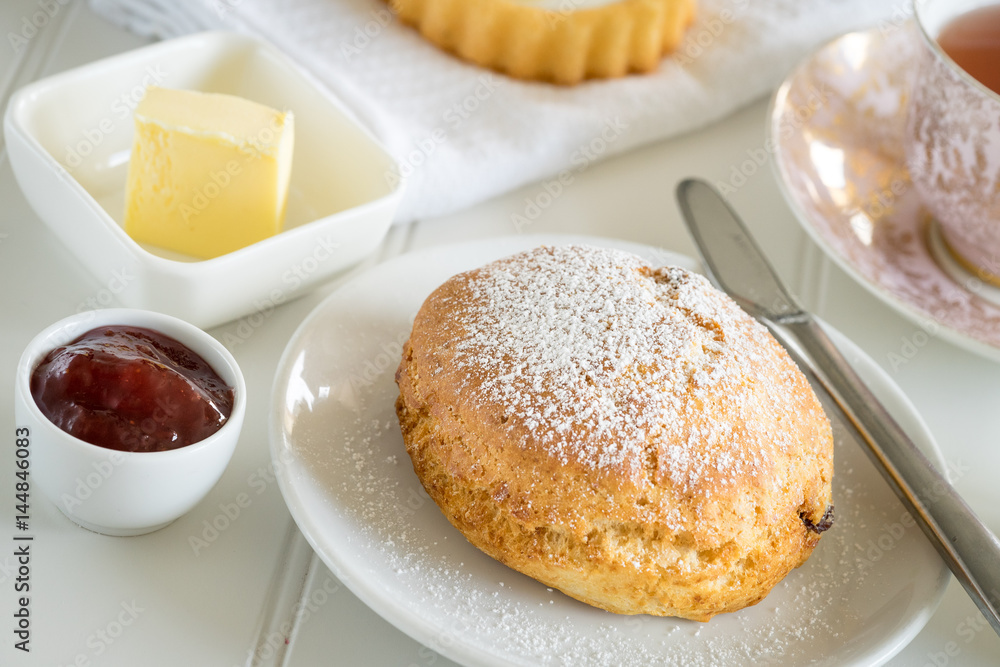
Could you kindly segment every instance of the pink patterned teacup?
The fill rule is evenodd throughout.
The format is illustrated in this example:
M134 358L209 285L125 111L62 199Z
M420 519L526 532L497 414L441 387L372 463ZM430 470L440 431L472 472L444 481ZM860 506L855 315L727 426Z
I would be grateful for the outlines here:
M997 4L999 0L914 0L914 10L923 46L908 111L906 134L907 165L920 197L938 224L941 236L950 252L960 264L983 280L1000 284L1000 96L962 69L940 46L937 40L945 26L967 12Z

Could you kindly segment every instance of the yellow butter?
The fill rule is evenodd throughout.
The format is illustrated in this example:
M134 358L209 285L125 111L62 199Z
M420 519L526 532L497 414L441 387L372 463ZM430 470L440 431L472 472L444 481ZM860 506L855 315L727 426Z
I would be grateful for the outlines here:
M134 240L206 260L227 253L279 233L283 225L291 170L294 135L293 115L236 96L150 87L135 111L135 133L128 171L124 228Z

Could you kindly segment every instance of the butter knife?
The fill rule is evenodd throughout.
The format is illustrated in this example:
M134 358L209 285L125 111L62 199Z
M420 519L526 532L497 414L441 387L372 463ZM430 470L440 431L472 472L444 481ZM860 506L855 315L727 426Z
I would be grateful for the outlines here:
M853 426L877 467L996 632L1000 632L1000 541L975 514L946 479L919 450L854 371L811 314L805 311L791 296L735 212L711 186L702 180L690 179L678 184L677 195L678 203L713 283L732 297L749 314L770 328L800 366L816 379L845 417L845 424Z

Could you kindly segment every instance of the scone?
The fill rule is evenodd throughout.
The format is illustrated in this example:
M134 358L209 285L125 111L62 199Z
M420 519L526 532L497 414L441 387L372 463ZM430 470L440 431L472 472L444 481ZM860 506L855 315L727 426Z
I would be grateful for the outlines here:
M648 72L656 69L663 55L677 48L687 27L694 19L696 0L387 0L402 21L418 30L425 38L439 47L475 64L502 72L516 78L547 81L569 85L591 78L621 77L631 72Z
M421 483L452 524L474 545L502 563L584 602L616 613L676 616L703 621L759 602L790 570L804 563L832 521L833 444L830 426L806 379L771 335L702 277L679 268L652 268L634 255L602 247L540 247L452 277L427 298L417 315L396 376L400 391L396 408L407 449Z

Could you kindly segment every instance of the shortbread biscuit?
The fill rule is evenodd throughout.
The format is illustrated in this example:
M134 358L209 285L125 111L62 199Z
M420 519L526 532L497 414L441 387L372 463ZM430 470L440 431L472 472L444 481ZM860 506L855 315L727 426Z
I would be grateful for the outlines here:
M631 72L648 72L656 69L662 57L677 48L695 13L695 0L621 0L604 3L580 0L388 0L403 22L414 27L433 44L470 62L522 79L547 81L569 85L591 78L621 77Z

